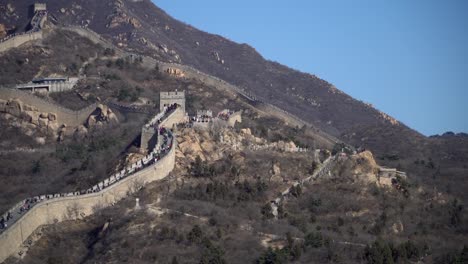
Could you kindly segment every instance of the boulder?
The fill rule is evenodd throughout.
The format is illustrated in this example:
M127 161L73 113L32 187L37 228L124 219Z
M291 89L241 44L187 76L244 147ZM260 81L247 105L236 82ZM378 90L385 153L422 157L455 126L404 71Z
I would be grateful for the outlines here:
M115 116L115 112L114 114L111 109L108 109L107 113L108 119L108 123L111 124L118 124L119 122L119 121L116 115Z
M7 34L6 28L4 24L0 24L0 38L4 38Z
M3 100L0 99L0 112L6 112L5 109L6 109L7 101Z
M42 128L47 128L48 124L48 119L46 118L39 117L38 120L38 126Z
M91 115L88 118L87 122L86 120L86 127L90 128L95 127L97 122L96 117L97 116Z
M278 144L277 145L278 149L284 151L285 150L285 146L286 146L284 141L280 141L276 143Z
M20 116L23 109L23 105L21 101L17 99L13 99L13 100L8 101L6 107L5 112L10 113L10 114L18 117Z
M279 175L273 175L270 177L270 181L273 182L283 182L283 177L282 177Z
M46 142L46 138L42 137L37 137L36 139L35 137L35 142L41 145L44 145Z
M276 162L272 164L272 169L271 171L273 175L280 175L281 173L280 167L278 163Z
M136 18L130 18L129 20L129 24L133 26L135 28L141 28L142 25L141 24Z
M290 151L291 152L296 150L297 148L297 147L293 141L289 141L291 142L286 143L285 149L286 151Z
M39 115L37 112L31 111L24 111L22 114L22 119L26 121L33 124L38 125L38 121Z
M57 119L57 118L56 114L52 113L49 113L48 116L49 121L56 121Z
M62 131L59 131L57 139L58 142L62 142L64 141L66 132L61 130Z
M28 105L24 104L23 107L23 111L37 111L39 110L35 107Z
M86 137L88 133L88 129L85 126L81 125L77 127L74 133L74 137L77 138L82 138Z
M53 122L49 121L48 126L48 128L49 132L56 133L59 129L59 124L57 122Z
M95 111L88 118L86 122L86 127L91 128L96 127L100 127L107 124L116 124L120 123L117 117L110 108L109 109L106 105L100 104L98 104Z
M15 8L13 7L11 3L8 3L7 5L7 9L8 13L12 14L13 13L15 12Z
M241 134L247 135L251 135L251 131L250 128L244 128L246 129L242 129L240 130Z

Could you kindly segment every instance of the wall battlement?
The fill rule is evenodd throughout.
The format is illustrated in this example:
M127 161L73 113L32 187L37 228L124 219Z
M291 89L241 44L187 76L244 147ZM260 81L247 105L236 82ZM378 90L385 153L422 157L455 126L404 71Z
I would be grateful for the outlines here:
M34 11L35 13L30 23L32 28L27 32L10 35L0 40L0 52L8 51L9 49L18 47L23 44L30 41L42 39L43 37L42 28L47 18L46 4L36 3L34 6Z
M186 103L185 96L185 92L183 91L176 91L174 92L161 92L160 95L160 109L161 111L167 106L171 105L175 103L179 105L185 113L185 101Z
M34 95L33 94L15 89L4 88L0 88L0 99L6 100L13 99L18 99L24 103L35 107L41 112L55 113L57 116L57 122L61 124L66 124L72 127L76 127L83 124L92 112L96 109L97 105L96 103L90 105L80 110L75 111L63 107L59 105L54 102L43 99Z
M3 52L9 50L9 49L18 47L29 41L39 40L43 38L43 34L41 30L37 32L29 32L21 34L10 36L8 36L0 41L0 52Z
M34 6L34 11L35 13L41 11L46 11L47 9L47 5L44 3L35 3Z
M176 141L169 132L169 141L167 141L165 146L161 146L161 150L167 152L160 152L159 148L154 150L147 156L116 174L90 188L84 192L77 192L64 195L57 194L53 195L41 196L41 200L4 231L0 235L0 263L13 254L17 253L21 246L34 231L39 227L43 225L54 224L62 221L80 219L92 214L99 208L110 206L119 201L125 198L128 194L136 191L147 183L159 180L168 176L175 166L175 155ZM164 118L163 122L172 123L182 122L176 110ZM162 158L154 163L149 163L159 155L159 153L166 153ZM22 201L13 208L17 209L22 205ZM149 164L145 169L144 164Z
M148 149L152 149L154 147L159 147L161 139L159 136L158 132L160 128L172 128L174 125L185 121L185 93L176 91L177 92L160 92L160 113L152 119L142 128L141 136L140 151L144 154ZM164 115L170 106L175 105L173 104L177 104L177 106L169 116L168 118L164 118Z

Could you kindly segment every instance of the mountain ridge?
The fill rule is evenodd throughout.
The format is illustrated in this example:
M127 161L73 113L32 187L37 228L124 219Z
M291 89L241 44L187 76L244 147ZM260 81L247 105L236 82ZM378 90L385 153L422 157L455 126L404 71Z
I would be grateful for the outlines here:
M409 164L416 159L427 157L438 159L438 155L426 146L433 145L437 138L429 138L371 106L344 93L331 84L315 75L298 71L273 61L265 60L252 46L235 43L219 35L213 35L199 30L188 24L175 20L149 0L136 1L109 0L96 2L87 0L77 0L65 2L57 0L47 0L50 20L55 24L74 25L89 27L118 46L126 50L150 56L160 60L185 64L222 79L239 87L263 100L287 111L310 123L329 134L342 139L352 145L368 148L381 157L395 154ZM6 13L0 17L0 23L7 25L11 32L25 27L28 7L35 2L30 0L12 4L5 0L0 0L0 6L7 11L9 5L15 10L12 14ZM383 160L393 166L398 164Z

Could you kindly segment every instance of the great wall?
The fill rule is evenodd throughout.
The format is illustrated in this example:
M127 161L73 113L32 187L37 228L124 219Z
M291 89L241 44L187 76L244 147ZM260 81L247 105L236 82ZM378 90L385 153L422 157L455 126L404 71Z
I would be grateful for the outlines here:
M149 68L157 68L160 72L165 74L178 73L177 75L183 78L197 80L208 86L212 86L225 91L241 95L243 97L253 104L260 111L268 115L272 115L284 121L290 125L298 127L306 126L312 128L318 137L325 139L327 141L334 143L340 142L338 139L322 131L309 122L305 121L290 113L272 104L263 101L254 95L217 77L204 73L190 66L174 63L165 62L154 59L154 58L125 51L117 47L112 43L87 27L73 26L69 25L67 26L57 27L63 30L72 31L80 35L89 39L96 44L100 44L104 47L114 50L116 54L121 57L132 58L141 58L142 66Z
M30 93L23 91L15 89L5 88L0 88L0 99L6 100L13 99L19 99L22 103L33 106L37 108L39 112L50 113L54 113L57 118L57 122L60 124L65 124L71 127L76 127L82 125L93 111L96 109L97 105L98 104L94 103L80 110L74 111L61 106L54 102L36 96Z
M173 93L161 94L160 111L150 122L142 127L141 150L150 153L142 159L128 167L86 190L63 194L51 194L34 197L20 202L2 216L8 218L9 213L17 214L21 212L7 228L0 233L0 262L19 252L22 245L37 228L44 225L54 224L62 221L80 219L90 215L100 208L111 206L118 202L148 183L162 179L168 176L175 166L175 153L176 141L170 130L164 129L186 121L187 117L185 110L185 93ZM61 29L72 31L102 46L115 50L118 57L141 58L143 67L156 68L163 73L170 74L189 79L195 79L209 86L213 86L222 90L241 95L261 111L279 118L291 125L300 127L305 126L313 128L319 137L333 143L339 142L339 140L317 129L311 124L271 104L264 102L243 89L200 71L190 66L159 61L153 58L127 52L118 48L114 44L88 28L73 26L56 27ZM73 111L60 106L53 102L16 89L0 88L0 98L17 98L27 104L37 107L38 111L56 113L59 122L72 126L80 126L95 109L97 105L93 104L79 111ZM35 17L31 23L33 30L19 35L14 35L0 41L0 52L19 46L31 40L42 39L43 35L42 27L46 17L45 6L38 5L35 9ZM315 173L302 181L293 183L294 187L318 178L329 173L337 157L332 155L326 159ZM108 100L108 105L121 111L148 114L152 112L145 108L131 108ZM271 202L273 211L277 210L279 204L289 195L291 188L287 188L280 197ZM307 151L297 148L300 152ZM24 208L25 204L31 207Z
M195 79L209 86L213 86L221 90L232 92L239 94L250 102L255 104L256 109L268 115L272 115L283 120L290 125L298 127L307 126L314 129L317 136L330 142L337 143L338 139L322 131L309 122L305 121L290 113L272 104L263 101L259 98L245 90L229 83L219 78L202 72L190 66L174 63L159 61L151 57L128 52L117 47L110 41L104 38L99 34L86 27L66 25L54 26L56 28L71 31L81 36L89 39L93 42L107 48L114 50L117 56L129 58L141 58L142 65L149 68L158 68L160 72L168 74L176 73L184 78L191 79ZM5 51L13 47L17 47L33 39L23 40L31 32L27 32L23 34L9 37L12 43L6 43L0 40L0 52ZM37 4L35 7L36 12L45 12L44 18L40 22L40 27L32 27L38 30L33 33L41 33L37 39L41 39L43 33L42 26L46 17L45 5Z
M94 213L98 209L112 205L136 191L147 183L159 180L168 176L175 166L175 151L176 141L170 129L176 124L185 122L185 113L180 105L172 104L170 106L164 107L160 113L143 127L153 129L157 135L157 144L150 150L148 155L101 182L85 190L67 193L43 195L29 198L18 203L2 216L10 224L0 234L0 263L12 255L19 252L21 246L32 233L39 227L43 225L53 224L67 220L79 219ZM141 145L148 145L148 142L142 141ZM150 142L151 138L142 139Z
M4 52L12 48L18 47L28 42L42 39L43 37L42 27L47 19L47 14L46 5L37 3L34 6L34 15L31 20L30 25L31 29L27 32L14 34L13 35L9 35L2 39L0 39L0 52Z

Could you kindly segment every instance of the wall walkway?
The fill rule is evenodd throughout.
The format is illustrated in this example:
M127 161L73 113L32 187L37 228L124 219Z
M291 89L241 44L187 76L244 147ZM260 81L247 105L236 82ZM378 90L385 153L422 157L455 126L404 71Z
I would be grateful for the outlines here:
M42 10L37 12L36 12L30 23L32 29L27 32L15 34L7 36L0 40L0 52L4 52L12 48L18 47L23 44L30 41L42 39L43 37L42 27L47 18L47 11Z
M92 214L99 208L110 206L134 192L146 184L155 181L165 178L173 169L175 165L175 155L176 139L175 141L172 134L169 130L165 135L164 144L152 150L152 152L140 160L118 173L111 176L107 179L89 188L88 190L65 194L43 195L32 199L37 199L31 208L21 215L5 230L0 235L0 263L10 256L18 252L21 246L32 233L39 227L43 225L52 224L67 220L79 219ZM171 123L176 123L183 122L178 114L169 114L164 121ZM19 208L20 208L29 202L21 201L11 210L11 214L17 214Z
M53 113L57 114L57 122L60 124L66 124L67 126L76 127L83 124L87 119L92 112L96 109L97 105L96 103L90 105L80 110L75 111L63 107L52 101L47 100L36 96L32 94L27 92L14 89L4 88L0 88L0 99L6 100L13 99L18 99L22 102L29 105L36 107L40 112Z
M72 26L67 26L60 29L70 30L93 41L94 43L103 45L105 48L109 48L115 50L117 56L136 58L142 58L142 66L149 68L158 68L160 72L167 73L174 69L177 69L183 73L185 79L195 79L209 86L213 86L219 89L239 94L250 102L255 103L255 107L266 113L281 119L291 125L300 127L305 126L313 128L316 134L322 138L330 142L335 143L341 142L340 140L318 129L312 124L272 104L263 101L259 98L244 89L229 83L219 78L202 72L190 66L175 63L171 63L159 61L151 57L128 52L116 47L113 43L102 37L97 33L86 27Z

